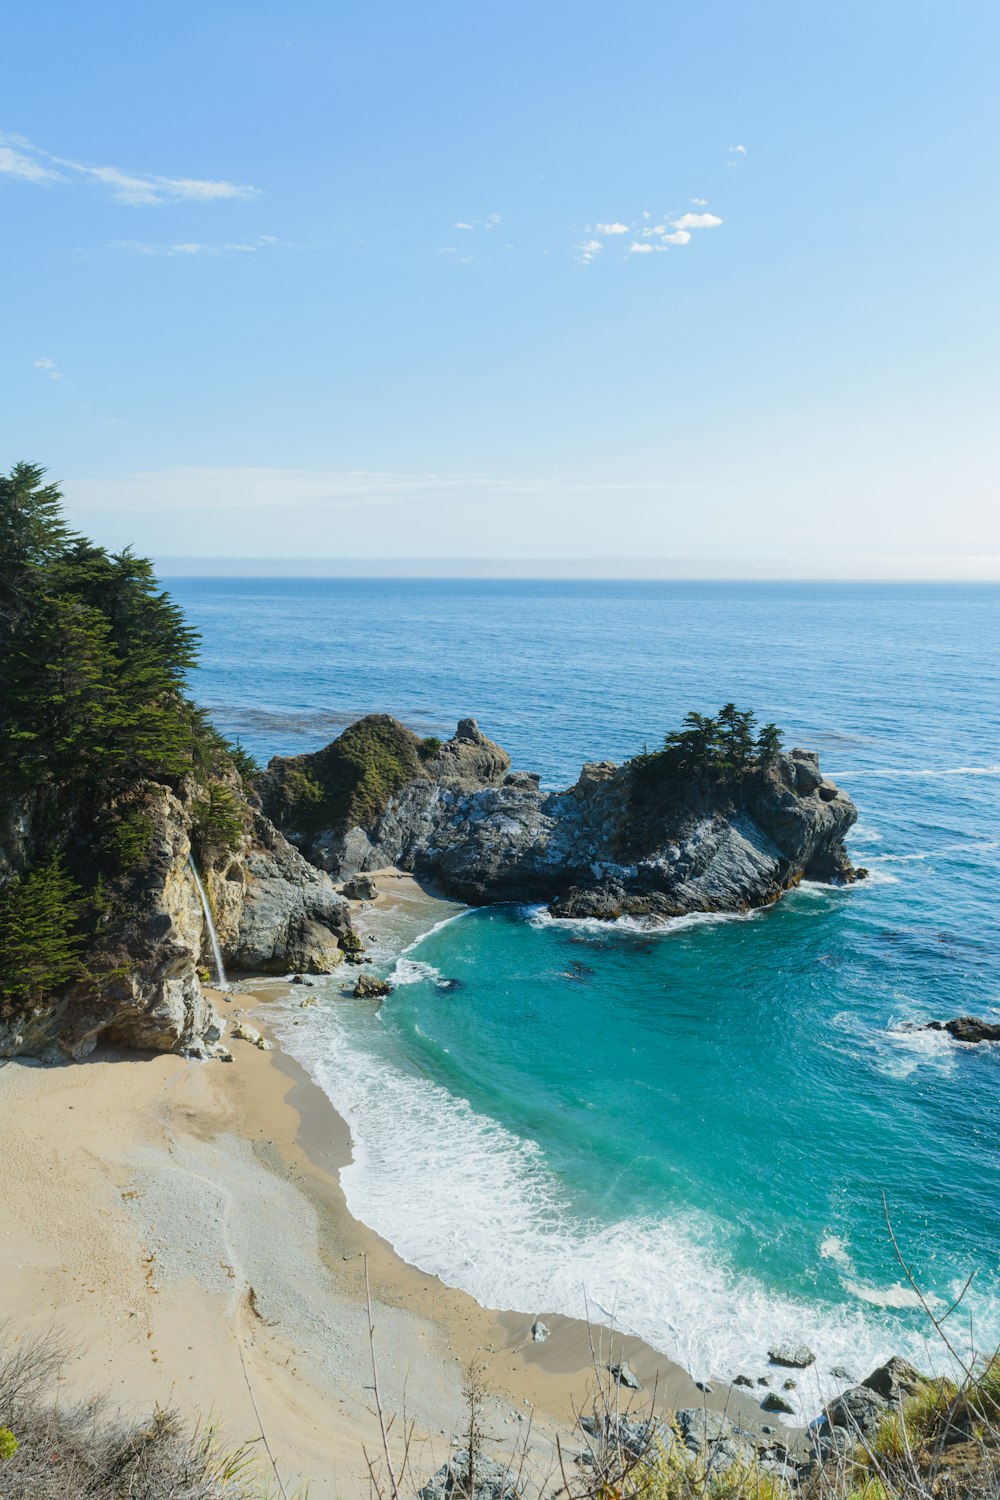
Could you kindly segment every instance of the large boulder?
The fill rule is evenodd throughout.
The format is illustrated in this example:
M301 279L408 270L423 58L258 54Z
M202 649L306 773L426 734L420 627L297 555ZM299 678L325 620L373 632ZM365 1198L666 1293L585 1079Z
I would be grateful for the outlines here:
M471 1485L469 1455L466 1450L458 1450L417 1492L418 1500L469 1500L518 1500L516 1474L508 1467L484 1455L476 1455L471 1471Z
M829 1427L844 1427L854 1434L868 1438L873 1437L882 1419L889 1409L888 1400L873 1389L863 1385L848 1389L827 1405L823 1414Z
M960 1042L967 1043L996 1042L1000 1041L1000 1024L988 1022L981 1018L970 1016L962 1016L942 1022L936 1021L929 1022L923 1029L947 1033Z
M899 1356L892 1356L887 1362L879 1366L862 1382L862 1386L873 1391L887 1401L897 1403L906 1397L914 1395L928 1382L911 1363Z

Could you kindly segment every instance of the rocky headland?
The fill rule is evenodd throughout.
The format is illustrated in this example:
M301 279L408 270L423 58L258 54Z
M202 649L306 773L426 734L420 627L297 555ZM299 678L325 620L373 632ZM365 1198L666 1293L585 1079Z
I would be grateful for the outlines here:
M696 912L738 912L772 903L803 879L848 883L863 873L853 869L843 840L858 816L850 797L822 774L814 751L778 751L729 775L691 766L679 771L659 755L645 755L619 766L608 761L585 764L575 785L560 791L545 790L537 774L512 770L508 752L482 734L474 718L462 720L450 741L422 740L390 716L374 715L359 721L323 750L311 755L272 760L259 786L267 815L312 863L341 880L394 864L471 904L505 901L547 902L554 916L614 918L624 915L667 917Z
M28 795L0 808L0 885L37 865L40 853L51 860L54 847L73 862L88 860L102 869L96 895L88 902L78 976L42 1000L0 1008L0 1057L27 1054L53 1059L86 1057L99 1042L147 1050L223 1056L220 1021L205 983L215 980L210 934L191 860L195 861L204 885L225 965L231 971L273 974L330 972L361 945L352 928L348 905L327 874L313 866L270 824L231 767L207 782L190 776L173 785L143 782L102 811L116 848L109 850L94 835L87 807L62 805L56 830L46 799ZM123 829L129 834L127 857L122 858Z

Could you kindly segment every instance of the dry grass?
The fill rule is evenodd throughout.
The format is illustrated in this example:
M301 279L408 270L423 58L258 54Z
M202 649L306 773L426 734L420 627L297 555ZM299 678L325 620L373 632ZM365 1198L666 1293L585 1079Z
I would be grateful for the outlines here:
M268 1493L251 1448L226 1449L210 1427L191 1432L174 1412L158 1408L144 1421L125 1418L100 1398L71 1402L62 1397L58 1384L65 1354L54 1338L6 1340L0 1346L0 1500L263 1500Z

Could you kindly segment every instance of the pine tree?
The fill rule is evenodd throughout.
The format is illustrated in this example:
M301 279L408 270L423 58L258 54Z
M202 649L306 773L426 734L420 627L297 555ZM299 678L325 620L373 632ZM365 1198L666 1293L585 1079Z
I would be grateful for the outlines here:
M27 598L39 568L59 556L70 540L71 533L62 516L61 493L55 484L42 485L46 470L38 465L21 462L14 465L9 475L0 475L0 632L11 627L27 608Z
M86 974L80 955L84 937L76 930L83 903L78 887L67 875L58 856L25 875L12 879L0 892L0 1003L22 1009L48 998L61 986Z

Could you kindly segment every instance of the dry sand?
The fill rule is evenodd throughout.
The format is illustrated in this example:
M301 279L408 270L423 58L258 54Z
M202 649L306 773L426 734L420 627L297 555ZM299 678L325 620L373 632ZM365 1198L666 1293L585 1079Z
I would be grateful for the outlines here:
M102 1390L126 1409L174 1404L193 1418L216 1418L234 1443L259 1438L262 1425L289 1490L308 1479L313 1500L368 1494L366 1455L381 1452L373 1399L364 1270L370 1281L380 1384L385 1408L414 1422L413 1472L419 1483L445 1460L463 1429L465 1371L476 1360L486 1389L486 1449L503 1459L528 1435L536 1481L551 1470L556 1431L570 1454L584 1446L573 1413L586 1405L592 1380L591 1334L585 1325L534 1308L530 1314L492 1311L407 1264L347 1212L337 1175L350 1153L349 1132L328 1100L290 1056L233 1040L234 1063L196 1063L171 1055L142 1056L105 1051L82 1063L50 1068L16 1061L0 1067L4 1178L0 1198L0 1319L13 1337L54 1326L69 1346L65 1385L72 1392ZM759 1421L757 1405L721 1387L706 1398L683 1371L633 1339L614 1339L614 1358L625 1356L661 1408L705 1404ZM262 1026L273 982L246 996ZM533 1317L542 1316L552 1332L544 1344L531 1339ZM605 1364L613 1342L605 1331L600 1353Z

